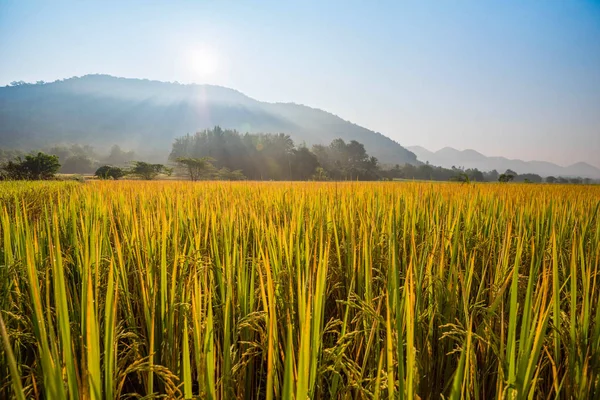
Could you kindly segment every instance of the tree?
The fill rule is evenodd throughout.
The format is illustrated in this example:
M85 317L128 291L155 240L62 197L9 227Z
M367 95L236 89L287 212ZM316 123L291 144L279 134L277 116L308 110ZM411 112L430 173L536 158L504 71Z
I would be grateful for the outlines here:
M62 165L61 169L61 173L89 173L93 171L93 161L89 157L82 155L76 155L66 159Z
M139 177L145 180L151 180L160 174L171 175L172 170L168 168L162 164L152 164L141 161L133 161L133 165L130 171L131 174Z
M319 181L325 181L329 180L329 178L327 172L324 168L320 167L317 167L315 172L313 176L312 175L312 180Z
M127 151L129 152L124 151L117 145L113 145L110 150L110 154L102 161L108 165L120 166L124 166L128 163L134 160L136 154L132 151Z
M506 183L511 181L514 179L514 175L504 173L506 174L501 174L498 179L499 183L500 182Z
M192 182L200 179L204 174L214 168L211 163L212 159L209 157L196 158L186 157L180 157L176 159L176 163L181 167L185 169Z
M484 182L485 180L484 174L479 170L476 168L472 168L474 169L467 169L465 172L467 175L470 181Z
M245 180L246 178L243 173L239 170L232 171L225 167L224 167L220 169L213 175L217 178L215 179L223 180L236 181L241 180Z
M291 179L294 143L288 135L282 134L248 134L240 135L236 130L225 130L217 126L212 129L181 137L175 139L169 159L174 162L180 157L189 158L198 158L209 157L213 159L212 165L217 169L227 168L232 171L240 170L243 175L251 179Z
M455 176L450 179L452 181L460 182L464 183L469 184L471 180L468 174L464 172L460 172L459 174Z
M524 173L526 174L522 174L515 177L515 181L517 182L521 182L538 183L542 182L542 178L540 175L532 173Z
M37 155L27 155L23 160L20 156L14 161L10 161L2 167L8 179L21 180L45 180L53 178L61 166L58 157L54 155L49 155L38 151Z
M549 183L555 183L557 182L557 178L553 176L550 176L546 177L546 182Z
M22 157L26 154L19 150L9 149L0 149L0 165L9 161L11 161L19 157Z
M373 180L378 179L379 175L378 160L374 157L369 157L363 144L353 140L346 144L343 139L338 138L333 140L328 147L320 145L313 146L313 153L316 155L319 165L325 169L330 177L335 180Z
M97 169L94 175L100 179L108 179L110 178L116 180L126 175L126 171L119 167L107 165L104 165Z
M316 155L311 152L307 147L301 147L300 148L292 150L291 165L291 179L298 180L308 180L315 172L319 164Z
M499 177L499 175L498 171L494 169L494 170L488 172L484 172L484 176L485 180L492 181L497 181Z

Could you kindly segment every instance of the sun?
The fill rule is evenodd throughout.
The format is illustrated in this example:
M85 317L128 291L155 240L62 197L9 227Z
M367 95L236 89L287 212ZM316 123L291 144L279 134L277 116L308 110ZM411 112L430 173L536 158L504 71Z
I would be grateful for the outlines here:
M189 66L193 73L202 78L211 76L218 72L219 66L219 59L215 51L205 46L202 46L189 51L188 58Z

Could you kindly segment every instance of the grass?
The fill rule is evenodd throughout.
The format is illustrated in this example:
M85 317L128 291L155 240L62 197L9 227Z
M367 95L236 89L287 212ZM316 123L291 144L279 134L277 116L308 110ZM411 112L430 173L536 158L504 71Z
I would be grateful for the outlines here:
M323 183L53 182L49 183L0 183L0 398L79 399L128 398L284 399L329 398L348 399L521 398L600 399L600 186L424 183Z

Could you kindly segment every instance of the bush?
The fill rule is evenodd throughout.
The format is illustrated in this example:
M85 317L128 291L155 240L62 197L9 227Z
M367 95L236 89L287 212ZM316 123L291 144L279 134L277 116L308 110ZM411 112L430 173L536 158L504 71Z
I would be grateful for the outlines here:
M506 174L501 174L498 179L499 183L500 182L506 183L511 181L514 179L514 175L504 173Z
M98 168L94 175L100 179L112 179L116 180L126 175L126 172L121 168L113 166L105 165Z

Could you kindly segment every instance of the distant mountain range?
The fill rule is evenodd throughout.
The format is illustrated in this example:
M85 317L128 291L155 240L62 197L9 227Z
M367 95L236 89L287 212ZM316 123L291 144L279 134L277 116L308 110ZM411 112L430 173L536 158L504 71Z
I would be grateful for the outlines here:
M329 144L333 139L356 140L364 144L368 153L378 158L382 163L397 164L418 164L416 156L396 142L380 133L364 128L325 111L297 104L260 102L232 89L209 85L187 85L145 80L120 78L104 75L89 75L45 84L27 84L0 88L0 148L34 149L57 144L77 143L108 147L114 143L143 154L169 154L174 138L216 126L251 133L285 133L290 135L296 144Z
M510 169L520 174L529 173L537 174L543 177L552 176L592 178L596 179L600 178L600 169L583 162L578 163L565 167L553 163L541 161L525 161L514 159L510 159L503 157L488 157L474 150L469 149L465 150L458 150L449 147L433 152L419 146L409 146L408 149L417 155L418 160L443 167L450 168L453 166L467 168L476 168L483 171L490 171L496 169L500 174Z

